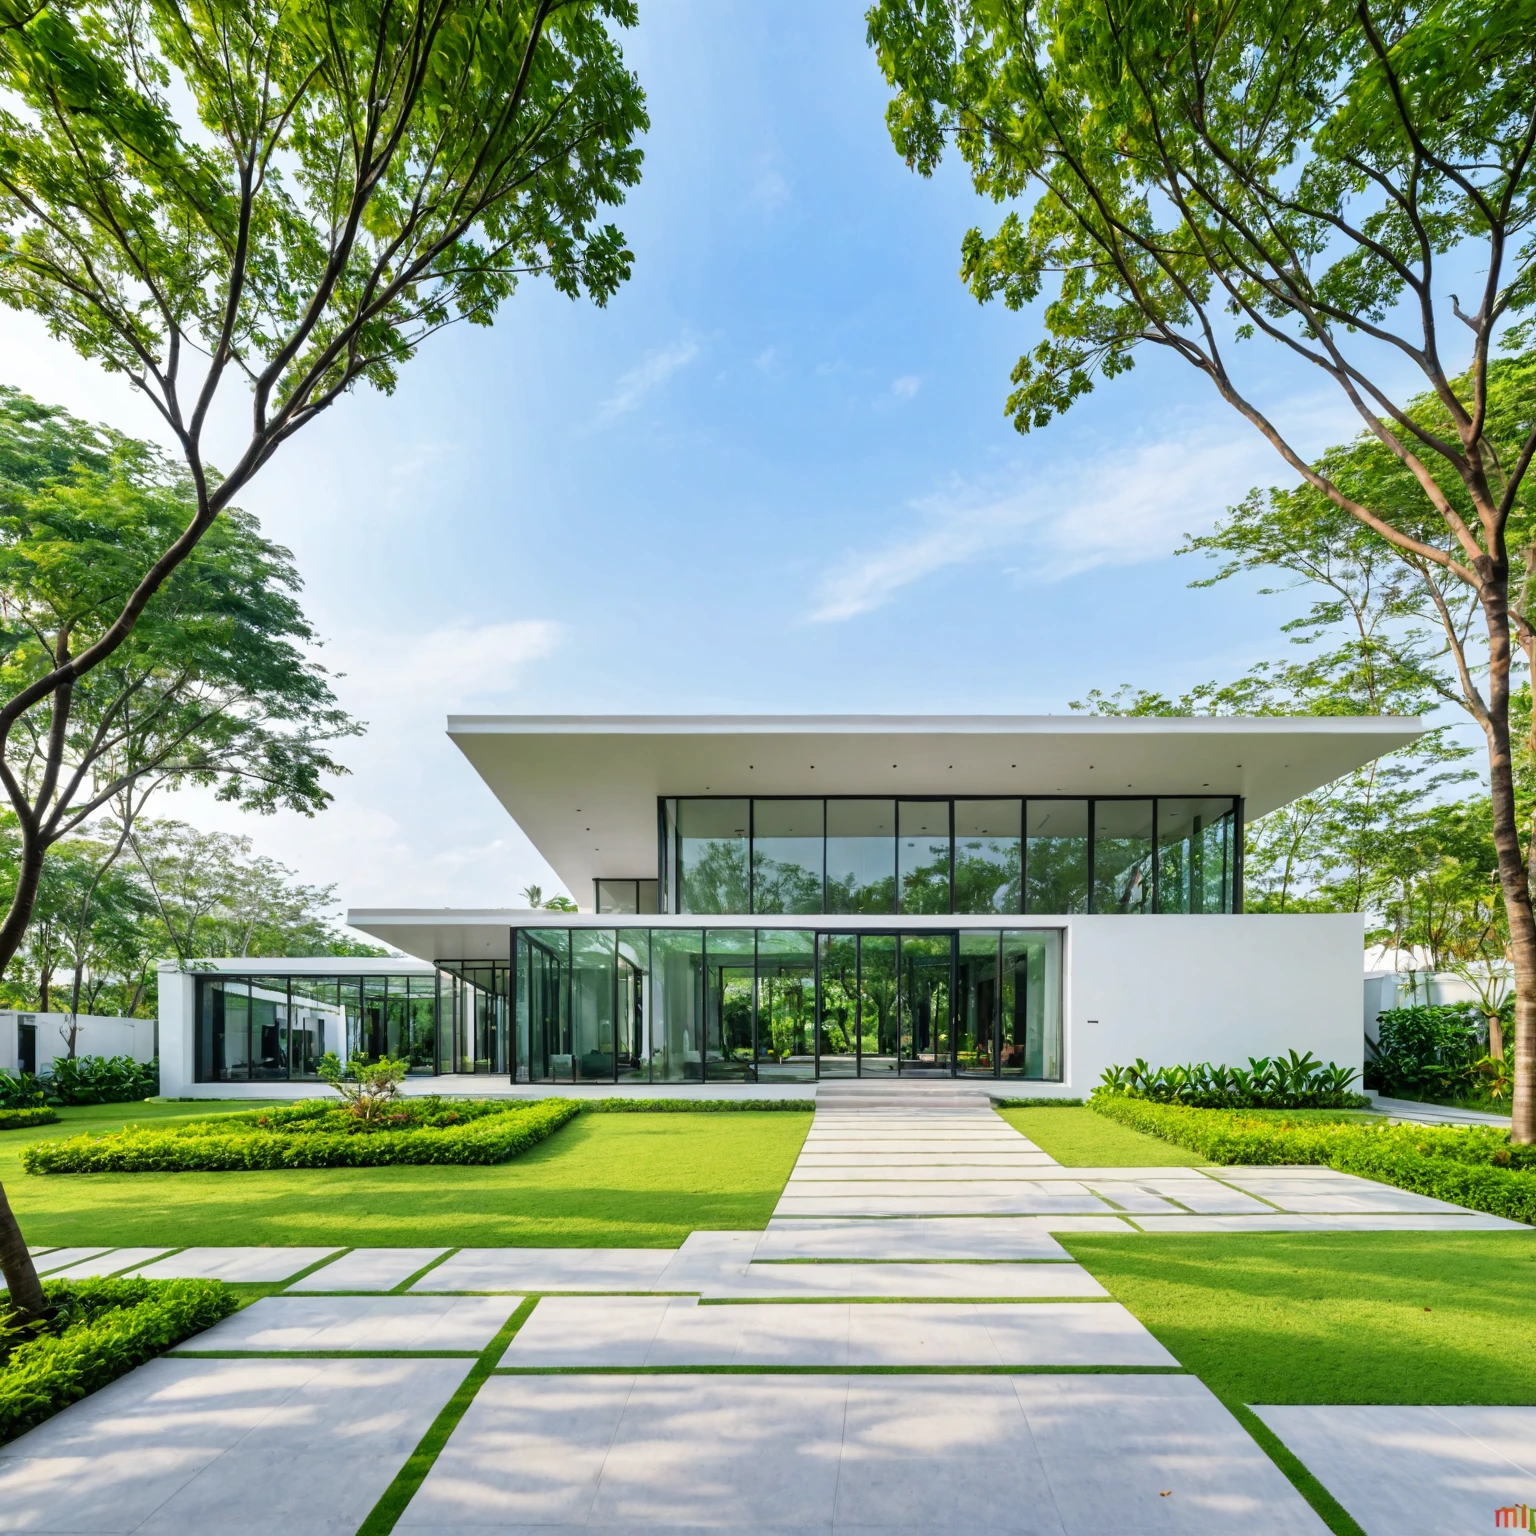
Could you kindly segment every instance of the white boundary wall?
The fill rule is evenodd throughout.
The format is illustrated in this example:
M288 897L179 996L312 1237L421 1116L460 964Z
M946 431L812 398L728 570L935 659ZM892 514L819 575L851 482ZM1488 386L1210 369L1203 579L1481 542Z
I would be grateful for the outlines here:
M1064 929L1064 1079L1060 1084L968 1078L1001 1096L1082 1097L1091 1092L1106 1067L1143 1058L1155 1067L1201 1061L1242 1066L1249 1057L1272 1056L1293 1049L1356 1070L1362 1070L1361 983L1364 919L1358 914L1087 916L1048 918L1030 926ZM167 966L160 970L161 1090L165 1096L281 1098L314 1095L315 1083L198 1084L193 1081L194 976ZM211 971L353 973L376 969L400 972L432 969L419 960L268 960L203 962ZM527 1093L572 1092L571 1085L510 1085L504 1077L412 1078L408 1092ZM1003 926L996 918L954 917L902 923L915 930ZM811 1088L710 1084L710 1094L794 1096ZM768 926L772 920L729 920L689 919L689 926ZM677 1085L637 1085L622 1091L654 1094L689 1091ZM615 926L585 914L569 926ZM876 921L854 919L838 928L877 928ZM655 926L681 926L678 919L662 918Z
M84 1015L77 1015L76 1056L129 1056L139 1063L147 1063L156 1055L156 1019ZM27 1022L36 1026L36 1063L39 1074L50 1072L52 1061L68 1056L68 1046L63 1034L70 1017L65 1013L37 1013L21 1011L0 1011L0 1069L15 1073L20 1066L20 1026Z

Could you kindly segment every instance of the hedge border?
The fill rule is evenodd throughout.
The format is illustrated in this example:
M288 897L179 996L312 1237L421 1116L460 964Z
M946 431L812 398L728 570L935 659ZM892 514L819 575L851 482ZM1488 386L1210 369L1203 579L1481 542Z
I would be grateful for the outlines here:
M61 1116L50 1107L34 1107L7 1109L0 1109L0 1130L18 1129L60 1122Z
M714 1113L748 1111L757 1112L813 1112L816 1107L815 1099L772 1099L759 1101L748 1099L700 1100L664 1098L647 1099L614 1096L600 1099L578 1101L584 1112L597 1113Z
M1260 1121L1242 1111L1210 1110L1154 1103L1124 1095L1099 1094L1090 1099L1090 1107L1114 1121L1192 1150L1219 1165L1318 1164L1507 1219L1536 1226L1536 1169L1505 1167L1464 1155L1484 1146L1475 1131L1413 1125L1363 1125L1357 1122Z
M537 1144L581 1113L581 1103L566 1099L543 1099L458 1126L404 1131L381 1131L366 1135L315 1133L293 1137L265 1131L200 1135L132 1127L100 1137L84 1135L64 1140L36 1142L22 1151L22 1165L27 1172L42 1175L107 1172L258 1171L300 1168L403 1166L443 1164L486 1165L504 1162Z
M239 1305L235 1294L220 1282L190 1280L158 1281L117 1279L79 1282L44 1282L44 1294L53 1306L76 1304L88 1309L80 1321L17 1346L0 1369L0 1445L8 1442L148 1360L230 1315Z

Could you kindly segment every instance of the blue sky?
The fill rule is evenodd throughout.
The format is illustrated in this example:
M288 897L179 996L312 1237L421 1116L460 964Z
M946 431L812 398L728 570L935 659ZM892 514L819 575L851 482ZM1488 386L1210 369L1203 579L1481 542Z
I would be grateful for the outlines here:
M353 771L322 818L250 818L187 796L160 809L251 835L258 846L355 905L507 904L529 879L556 882L441 731L450 710L1063 712L1087 690L1128 681L1169 690L1236 673L1275 651L1290 604L1236 583L1190 592L1202 563L1171 551L1256 483L1287 479L1279 459L1187 366L1153 354L1045 431L1020 438L1002 412L1012 361L1040 338L1038 316L976 305L956 276L962 232L998 218L953 163L928 182L907 171L885 135L885 88L865 43L861 4L838 0L651 0L624 48L648 93L652 121L642 186L615 216L636 254L635 278L604 311L527 284L490 330L461 328L436 338L406 370L396 395L350 398L285 449L242 500L297 557L343 700L372 726L345 754ZM12 381L83 414L153 436L143 404L13 316L0 329ZM1307 451L1354 434L1343 401L1256 348L1250 362L1267 403L1286 414Z

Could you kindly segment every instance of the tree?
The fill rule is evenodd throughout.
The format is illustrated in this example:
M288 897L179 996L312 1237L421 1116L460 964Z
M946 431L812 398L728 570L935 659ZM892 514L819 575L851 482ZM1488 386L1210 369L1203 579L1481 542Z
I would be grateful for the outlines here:
M253 855L249 838L199 830L182 823L148 821L135 830L129 841L160 939L159 953L172 955L183 967L212 956L271 957L314 955L383 955L389 952L343 935L334 925L334 887L316 887L293 883L292 871L270 858Z
M630 272L631 255L616 227L595 221L638 180L644 98L609 29L634 24L634 0L318 0L306 7L224 0L81 0L0 31L0 302L41 315L53 334L132 383L156 408L186 467L191 498L186 521L137 572L132 586L57 636L51 662L0 702L0 756L25 719L44 743L63 735L80 682L118 652L161 590L279 447L360 382L388 392L425 338L458 318L486 325L523 274L546 274L560 292L604 303ZM207 459L206 429L231 375L250 387L249 435L222 477ZM23 1317L42 1311L43 1295L8 1207L0 1198L0 1268ZM42 867L35 834L19 811L25 850L11 918L0 929L0 966L20 945Z
M1513 1136L1536 1141L1536 920L1516 806L1510 716L1515 651L1529 664L1536 634L1527 606L1536 539L1526 475L1536 448L1536 421L1500 405L1499 375L1533 365L1494 357L1499 336L1522 346L1536 289L1531 153L1536 146L1536 0L1368 1L1237 0L1227 7L1193 9L1158 0L878 0L869 13L870 40L896 93L887 118L898 152L929 174L953 137L980 193L1000 203L1033 196L1028 209L1009 211L992 234L965 235L962 272L977 297L1021 308L1043 298L1044 340L1016 365L1009 409L1020 431L1042 427L1150 345L1195 368L1317 494L1360 523L1431 584L1460 699L1486 739L1492 823L1517 988ZM1257 336L1331 380L1352 420L1400 466L1402 495L1346 485L1307 459L1242 362L1245 342ZM1477 274L1469 307L1446 289L1445 266ZM1463 602L1476 612L1477 646L1456 617Z

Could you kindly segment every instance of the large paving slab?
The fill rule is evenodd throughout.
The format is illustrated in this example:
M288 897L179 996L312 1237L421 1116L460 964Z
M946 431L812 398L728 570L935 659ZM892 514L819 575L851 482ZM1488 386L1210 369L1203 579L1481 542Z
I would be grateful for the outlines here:
M76 1280L112 1276L145 1264L167 1253L168 1249L164 1246L155 1248L127 1248L102 1251L98 1256L62 1269L51 1269L47 1272L50 1279Z
M1011 1163L1007 1166L991 1166L966 1162L946 1162L935 1160L924 1163L891 1164L873 1161L863 1162L839 1160L829 1165L806 1164L803 1158L796 1163L791 1183L796 1185L850 1181L881 1181L899 1185L940 1182L945 1183L1030 1180L1034 1167L1045 1166L1043 1159L1031 1166Z
M1343 1506L1369 1536L1401 1536L1405 1533L1473 1532L1497 1529L1496 1510L1524 1505L1536 1509L1536 1407L1281 1406L1254 1410Z
M700 1305L690 1297L555 1297L541 1300L502 1358L503 1367L533 1369L735 1366L798 1367L1028 1366L1173 1367L1178 1363L1128 1311L1116 1304L1067 1303L1003 1304Z
M1453 1210L1450 1214L1427 1213L1290 1214L1277 1212L1265 1215L1133 1215L1128 1219L1145 1232L1251 1232L1364 1231L1443 1231L1532 1230L1525 1224L1482 1213Z
M411 1293L454 1291L518 1292L601 1291L645 1291L653 1288L676 1255L676 1249L468 1248L459 1250L411 1287Z
M961 1218L918 1220L783 1220L775 1217L754 1247L756 1260L820 1258L825 1259L915 1260L950 1259L1067 1259L1067 1252L1047 1229L1031 1218Z
M753 1263L738 1271L723 1271L700 1287L700 1295L707 1298L820 1298L843 1297L962 1298L975 1297L1066 1298L1101 1297L1108 1293L1083 1267L1071 1262L998 1262L968 1263L960 1261L913 1262L805 1262Z
M207 1532L294 1536L352 1536L467 1372L472 1362L452 1359L332 1360L193 1360L164 1357L149 1363L0 1449L0 1532L134 1533L138 1536L180 1536Z
M904 1217L982 1215L1115 1215L1111 1205L1087 1193L1049 1194L1034 1186L1020 1191L1006 1185L979 1192L974 1185L937 1192L924 1185L923 1192L898 1194L885 1192L803 1193L804 1186L786 1190L775 1207L774 1217L804 1216L809 1217Z
M316 1291L388 1291L403 1283L447 1252L447 1248L412 1248L355 1249L294 1283L289 1289L295 1292Z
M493 1376L483 1388L395 1529L421 1536L468 1531L681 1530L696 1527L759 1532L1021 1532L1100 1536L1104 1531L1226 1533L1242 1528L1314 1536L1326 1529L1290 1484L1201 1383L1184 1376L824 1376Z
M324 1258L341 1250L333 1247L193 1247L135 1269L132 1274L149 1279L218 1279L231 1282L268 1283L286 1280Z
M34 1266L40 1275L52 1274L89 1260L93 1260L112 1251L102 1247L66 1247L49 1250Z
M1374 1212L1429 1213L1454 1213L1465 1209L1458 1205L1348 1174L1331 1172L1331 1177L1320 1176L1303 1179L1263 1171L1222 1170L1222 1181L1263 1199L1289 1213L1346 1214Z
M520 1301L520 1297L356 1296L287 1296L263 1298L189 1341L183 1348L198 1351L246 1351L265 1353L292 1351L350 1351L362 1353L405 1350L483 1351Z

